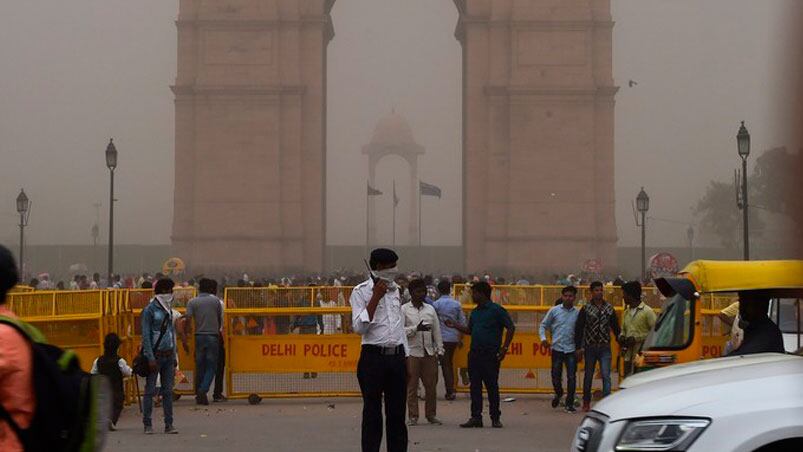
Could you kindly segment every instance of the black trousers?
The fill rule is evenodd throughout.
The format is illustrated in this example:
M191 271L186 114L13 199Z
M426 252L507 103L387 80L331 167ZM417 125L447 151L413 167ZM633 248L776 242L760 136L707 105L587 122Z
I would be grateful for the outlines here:
M213 397L221 397L223 394L224 374L225 368L225 350L224 341L222 336L219 341L219 349L216 373L215 374L214 384Z
M382 443L383 429L382 403L384 397L385 411L385 428L387 432L387 452L407 452L408 436L405 420L406 398L406 360L403 352L396 355L381 355L376 351L363 346L357 368L357 374L363 400L362 427L361 443L363 452L379 452Z
M491 419L499 419L501 415L499 389L498 383L500 363L497 357L498 350L491 348L486 349L477 349L469 351L468 364L468 370L470 378L471 410L471 417L477 419L481 419L483 406L482 393L483 384L488 394L490 415Z
M455 384L455 374L453 364L453 359L455 351L458 345L456 342L444 342L444 355L441 356L440 360L444 381L446 395L453 395L456 393Z

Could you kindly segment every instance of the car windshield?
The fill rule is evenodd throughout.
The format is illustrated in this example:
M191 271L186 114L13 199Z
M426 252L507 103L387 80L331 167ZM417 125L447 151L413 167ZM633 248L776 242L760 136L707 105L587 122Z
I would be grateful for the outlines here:
M665 349L682 348L689 342L691 335L691 302L680 295L676 294L664 302L660 316L658 317L654 328L645 341L644 350L657 349Z
M799 324L803 329L803 301L796 299L781 299L777 300L773 300L770 318L777 323L782 333L797 333ZM800 318L800 323L797 322Z

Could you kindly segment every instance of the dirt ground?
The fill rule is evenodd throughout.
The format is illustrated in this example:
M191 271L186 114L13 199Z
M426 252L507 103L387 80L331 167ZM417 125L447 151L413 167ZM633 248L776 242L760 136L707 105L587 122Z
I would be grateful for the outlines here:
M114 452L171 451L309 451L358 451L360 447L360 424L362 404L360 398L303 399L267 399L252 407L244 399L202 407L195 406L193 398L184 397L174 405L174 423L179 431L179 435L163 435L162 408L155 409L153 422L156 434L149 437L143 434L141 418L136 405L126 408L118 425L119 430L108 434L105 450ZM515 396L517 401L502 404L503 429L492 429L486 415L484 429L462 429L457 426L469 417L469 402L467 394L460 394L455 402L438 399L438 415L444 426L421 425L409 428L409 451L469 451L473 452L564 451L569 449L572 437L583 414L570 414L551 408L548 396Z

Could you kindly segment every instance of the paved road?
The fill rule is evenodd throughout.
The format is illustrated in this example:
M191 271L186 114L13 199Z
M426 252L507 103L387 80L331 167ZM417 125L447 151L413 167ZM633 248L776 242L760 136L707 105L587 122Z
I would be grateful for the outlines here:
M120 430L109 433L105 451L135 452L246 451L359 451L361 401L357 398L266 400L254 407L243 401L232 401L207 407L196 407L193 400L184 397L175 405L175 424L180 432L177 436L161 434L163 420L160 409L156 409L154 421L157 435L144 436L137 406L126 408L118 426ZM502 405L504 430L490 429L488 418L484 429L460 429L457 425L467 419L469 408L468 396L463 394L454 402L438 400L438 416L444 422L443 426L422 425L410 428L410 452L438 451L475 452L564 451L568 450L574 430L582 418L581 414L568 414L550 407L548 398L540 396L517 396L517 401Z

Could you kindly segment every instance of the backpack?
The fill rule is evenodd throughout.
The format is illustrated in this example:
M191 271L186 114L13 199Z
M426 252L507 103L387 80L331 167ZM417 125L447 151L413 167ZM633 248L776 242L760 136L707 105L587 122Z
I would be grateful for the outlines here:
M43 335L33 326L17 319L0 316L0 323L14 328L29 342L32 352L32 375L36 404L31 423L27 429L21 429L4 408L0 405L0 421L5 421L16 434L26 451L47 451L90 452L102 449L109 423L110 395L106 378L99 375L90 375L81 369L76 354L71 350L66 351L46 343Z

